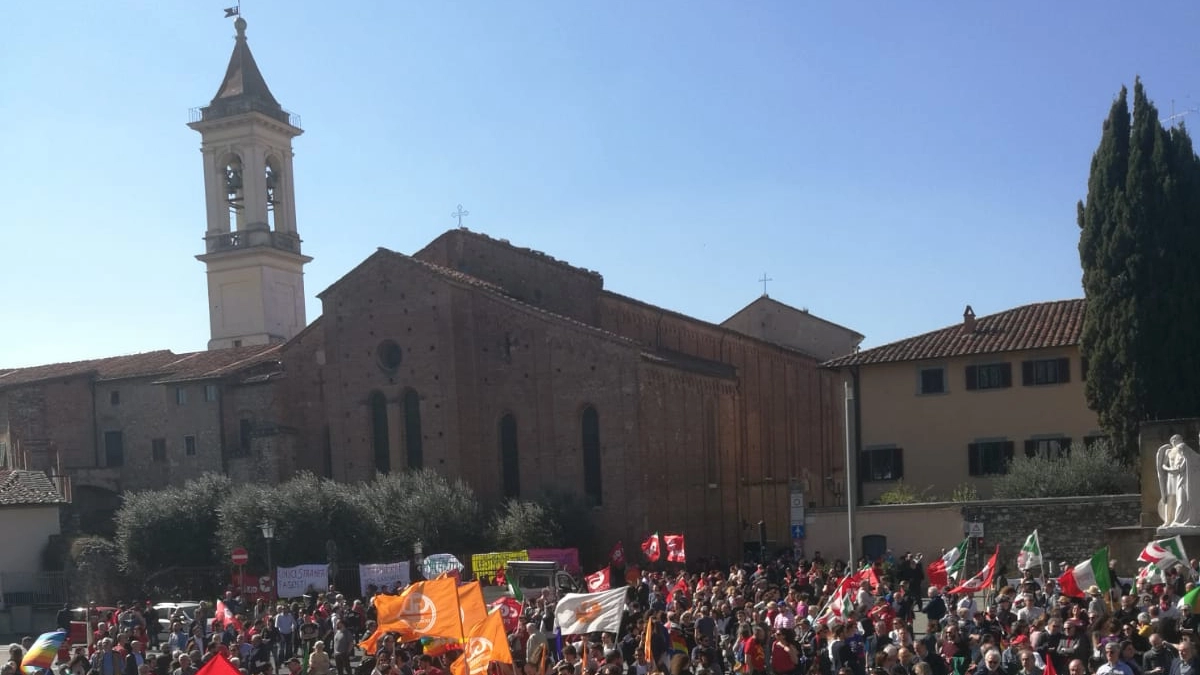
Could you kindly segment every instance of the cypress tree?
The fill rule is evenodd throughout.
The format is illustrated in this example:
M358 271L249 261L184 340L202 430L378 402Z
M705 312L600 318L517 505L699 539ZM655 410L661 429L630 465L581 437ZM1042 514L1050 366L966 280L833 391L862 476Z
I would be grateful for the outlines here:
M1200 276L1195 260L1200 251L1200 166L1185 128L1164 129L1139 79L1135 84L1132 123L1124 86L1113 104L1103 127L1100 144L1092 160L1086 203L1078 203L1079 247L1086 303L1080 346L1087 363L1085 391L1088 403L1119 450L1128 458L1134 455L1139 424L1147 419L1200 415L1200 360L1192 343L1200 338Z

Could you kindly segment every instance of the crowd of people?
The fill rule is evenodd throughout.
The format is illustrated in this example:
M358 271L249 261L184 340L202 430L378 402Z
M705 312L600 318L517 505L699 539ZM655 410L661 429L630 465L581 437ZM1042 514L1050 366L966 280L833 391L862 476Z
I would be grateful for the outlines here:
M989 590L969 595L948 595L943 588L928 587L919 557L908 555L874 562L870 574L859 574L846 602L828 602L850 571L840 560L827 565L817 553L812 560L735 566L703 572L645 571L631 577L621 632L562 637L555 632L554 593L525 599L509 638L513 675L891 675L1200 675L1200 665L1193 644L1200 619L1180 598L1193 586L1194 564L1169 566L1161 579L1148 579L1104 592L1093 586L1080 598L1063 595L1052 577L1029 569L1016 581L999 577ZM292 603L260 601L245 605L230 591L221 600L223 615L214 619L214 605L204 604L193 615L157 616L151 607L125 607L95 620L91 644L75 644L56 666L62 675L189 675L220 653L245 675L443 675L462 647L445 641L397 643L395 634L381 637L372 653L363 653L358 642L375 630L374 595L353 600L331 589ZM1 675L17 675L23 646L15 645ZM170 630L159 630L160 618L167 620ZM502 673L511 666L493 664Z

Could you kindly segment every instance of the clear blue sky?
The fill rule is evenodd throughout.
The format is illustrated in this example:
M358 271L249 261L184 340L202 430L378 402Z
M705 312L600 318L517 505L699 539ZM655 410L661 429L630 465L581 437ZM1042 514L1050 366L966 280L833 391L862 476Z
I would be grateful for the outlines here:
M306 0L247 0L243 9L253 53L277 99L304 119L295 160L299 228L312 262L306 280L309 320L321 313L315 295L380 246L411 253L454 224L448 215L460 201L471 213L467 226L602 272L607 288L711 321L721 321L762 292L756 279L768 272L771 296L862 332L873 346L956 322L968 302L982 315L1030 302L1081 296L1074 203L1085 195L1088 165L1113 95L1139 73L1163 112L1200 105L1195 45L1200 3L1174 0L1142 7L1123 2L820 2L813 0L656 0L317 2ZM233 44L233 27L220 10L235 0L50 2L6 6L6 36L0 43L0 245L3 294L0 366L25 365L158 349L203 350L208 336L204 268L197 260L205 227L199 136L185 126L188 108L208 103L220 82Z

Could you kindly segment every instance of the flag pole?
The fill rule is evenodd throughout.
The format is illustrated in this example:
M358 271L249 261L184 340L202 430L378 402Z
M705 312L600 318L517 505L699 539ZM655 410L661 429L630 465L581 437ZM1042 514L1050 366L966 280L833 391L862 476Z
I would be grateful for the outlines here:
M1040 537L1037 529L1035 527L1034 534L1035 543L1039 556L1039 568L1042 585L1044 591L1046 583L1045 556L1040 544Z

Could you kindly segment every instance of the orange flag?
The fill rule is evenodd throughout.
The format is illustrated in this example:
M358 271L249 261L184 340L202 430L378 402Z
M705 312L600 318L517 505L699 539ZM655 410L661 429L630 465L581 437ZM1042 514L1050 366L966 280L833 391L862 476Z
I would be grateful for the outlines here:
M480 582L474 581L458 587L458 596L461 620L464 633L469 634L470 630L488 616L481 590Z
M478 675L487 673L489 664L495 662L509 664L513 662L502 620L499 612L492 612L467 635L463 654L450 665L451 675Z
M376 596L375 603L380 633L397 632L404 636L410 635L461 639L464 635L462 619L459 610L459 598L457 584L453 579L448 578L414 583L398 596Z
M367 655L373 655L376 653L378 641L382 638L385 633L381 628L377 627L375 631L360 641L359 646Z

